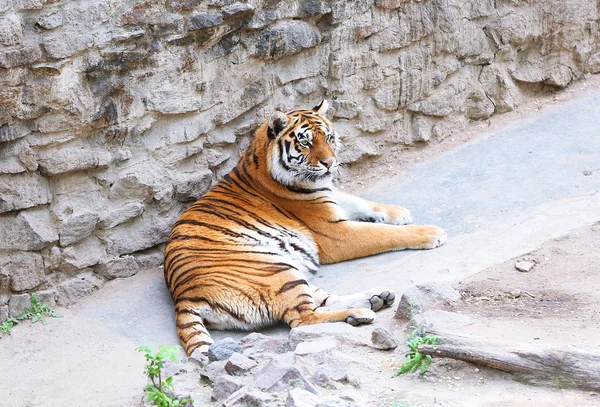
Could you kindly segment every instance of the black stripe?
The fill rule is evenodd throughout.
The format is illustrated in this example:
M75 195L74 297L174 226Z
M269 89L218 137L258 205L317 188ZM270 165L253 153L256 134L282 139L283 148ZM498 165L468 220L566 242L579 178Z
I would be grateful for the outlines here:
M290 281L286 283L278 290L277 294L281 294L287 291L291 290L297 286L302 285L307 285L308 287L308 283L305 279L302 279L298 280Z
M295 193L308 194L324 191L331 191L331 189L326 187L322 188L313 188L315 189L310 188L306 188L291 186L286 185L286 188L290 191Z

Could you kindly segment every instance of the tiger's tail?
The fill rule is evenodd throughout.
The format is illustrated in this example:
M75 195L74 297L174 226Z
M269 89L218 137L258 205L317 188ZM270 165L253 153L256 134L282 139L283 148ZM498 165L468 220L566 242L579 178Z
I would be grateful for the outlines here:
M176 324L179 338L187 355L190 356L196 350L203 354L207 354L210 345L214 342L205 326L201 315L190 305L180 303L176 309Z

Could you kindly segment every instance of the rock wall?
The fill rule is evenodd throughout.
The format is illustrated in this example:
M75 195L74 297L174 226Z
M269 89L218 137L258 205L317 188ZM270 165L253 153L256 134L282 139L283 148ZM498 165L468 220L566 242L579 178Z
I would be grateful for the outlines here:
M469 122L514 109L533 82L562 88L581 75L600 71L599 4L598 0L324 0L284 1L174 0L170 1L108 0L0 0L0 320L19 313L30 302L30 293L38 291L46 302L68 304L100 286L106 279L131 276L141 268L162 262L161 244L184 207L204 193L218 177L232 167L257 126L273 111L314 106L323 96L331 100L337 131L345 137L344 162L352 163L385 153L386 146L442 139L462 129Z

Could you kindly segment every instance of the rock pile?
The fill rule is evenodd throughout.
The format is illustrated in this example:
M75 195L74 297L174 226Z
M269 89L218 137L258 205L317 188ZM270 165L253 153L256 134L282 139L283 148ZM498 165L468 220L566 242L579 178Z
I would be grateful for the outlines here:
M383 328L362 327L356 328L343 323L334 323L296 328L291 330L288 338L269 337L259 333L253 333L243 338L238 342L230 338L215 342L209 351L209 358L191 358L180 366L174 380L177 392L182 395L191 395L195 400L195 405L211 402L224 406L342 407L364 406L369 396L358 394L361 387L361 376L368 370L374 370L362 354L356 348L379 349L381 345L372 343L368 339L371 332L374 337L385 336L388 341L396 341L392 333ZM210 356L227 354L226 358L219 359Z

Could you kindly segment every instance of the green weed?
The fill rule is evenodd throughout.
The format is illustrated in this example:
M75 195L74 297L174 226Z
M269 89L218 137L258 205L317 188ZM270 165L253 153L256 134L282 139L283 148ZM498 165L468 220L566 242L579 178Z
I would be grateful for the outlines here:
M18 324L18 320L14 318L10 317L8 317L5 321L0 324L0 337L2 333L3 334L8 334L10 335L11 330L14 325Z
M414 330L408 337L406 343L410 349L408 353L406 353L406 359L401 367L393 376L393 378L408 372L416 372L419 368L421 374L426 373L432 361L431 356L422 354L418 350L418 346L423 344L430 345L436 345L439 337L431 335L423 335L418 332L418 330Z
M179 400L174 394L173 377L169 376L163 381L161 376L165 361L168 359L174 363L178 363L176 356L180 351L180 346L163 346L161 345L157 351L150 347L141 346L135 350L145 353L146 367L145 371L152 384L148 384L145 388L144 393L148 396L148 401L160 407L174 407L181 406L189 402L193 402L193 400L184 398Z
M31 297L32 308L26 308L21 314L17 316L17 319L20 320L30 319L33 324L39 321L46 325L46 316L53 317L61 317L47 304L40 304L37 294L32 294Z

